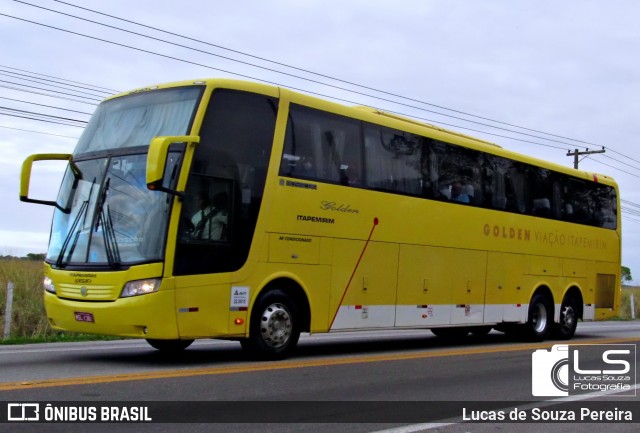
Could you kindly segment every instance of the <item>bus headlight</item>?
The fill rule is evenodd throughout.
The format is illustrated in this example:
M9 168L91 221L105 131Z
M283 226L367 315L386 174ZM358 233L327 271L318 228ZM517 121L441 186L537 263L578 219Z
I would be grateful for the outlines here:
M55 294L56 292L55 286L51 278L47 276L46 275L43 279L43 286L45 290L46 291Z
M146 279L142 280L130 281L126 283L122 291L120 296L121 298L142 295L155 292L159 289L161 283L161 279Z

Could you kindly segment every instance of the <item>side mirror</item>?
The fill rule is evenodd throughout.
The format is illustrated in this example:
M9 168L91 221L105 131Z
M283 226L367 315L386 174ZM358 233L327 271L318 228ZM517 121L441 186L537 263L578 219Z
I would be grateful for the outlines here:
M163 186L166 164L170 145L176 143L187 143L187 150L196 146L200 140L200 136L163 136L159 137L155 137L151 140L148 154L146 170L146 178L147 188L151 190L161 191L182 197L184 193L182 192L170 189Z
M70 164L70 168L77 180L81 175L77 168L73 162L71 154L36 154L27 157L22 166L20 182L20 186L19 197L21 201L46 205L53 206L59 209L63 212L68 213L69 209L62 206L55 201L51 201L34 199L29 198L29 191L32 167L35 161L44 161L67 160Z

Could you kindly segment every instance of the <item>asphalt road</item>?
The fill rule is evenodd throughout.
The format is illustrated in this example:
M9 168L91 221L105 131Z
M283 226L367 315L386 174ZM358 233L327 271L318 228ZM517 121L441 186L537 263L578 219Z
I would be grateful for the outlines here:
M155 420L190 419L194 421L224 420L224 423L76 424L59 423L45 424L11 423L0 424L0 431L121 431L311 432L365 432L408 433L416 431L473 432L498 431L598 431L603 429L597 424L526 424L460 423L461 408L503 410L507 414L515 407L530 408L549 403L536 402L531 392L532 352L563 342L524 343L507 339L502 333L493 332L484 338L468 338L461 342L445 342L427 331L410 331L345 333L302 337L296 354L288 360L273 362L256 362L245 357L238 343L218 341L198 341L179 356L164 356L139 340L11 346L0 346L0 400L6 402L37 402L58 405L103 405L114 404L150 406L150 414ZM636 344L640 339L640 323L630 322L579 323L578 333L571 343L613 343ZM637 405L640 416L640 402L637 397L606 396L597 399L622 406ZM607 432L638 431L638 425L611 423L607 424Z

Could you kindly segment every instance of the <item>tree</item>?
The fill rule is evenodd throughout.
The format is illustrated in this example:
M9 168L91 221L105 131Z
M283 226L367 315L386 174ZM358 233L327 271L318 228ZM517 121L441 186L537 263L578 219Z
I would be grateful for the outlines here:
M633 280L630 269L628 267L622 266L621 274L622 284L629 283Z
M29 260L42 261L46 258L46 254L42 253L40 254L32 253L28 253L25 257Z

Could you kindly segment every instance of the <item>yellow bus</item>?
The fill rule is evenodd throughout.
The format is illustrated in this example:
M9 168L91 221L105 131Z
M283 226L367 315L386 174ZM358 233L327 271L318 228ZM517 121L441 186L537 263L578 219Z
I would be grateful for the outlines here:
M22 167L20 199L55 206L45 270L44 301L49 324L56 330L144 338L156 349L171 351L185 349L194 339L211 338L238 340L245 349L266 358L283 358L295 347L301 332L320 333L339 331L425 328L442 337L461 337L471 333L481 335L493 329L521 334L536 339L573 337L578 320L594 320L615 317L620 303L621 241L619 194L611 177L567 168L512 152L491 143L367 107L350 107L262 84L222 79L210 79L149 87L110 97L98 106L72 154L42 154L29 156ZM56 200L42 200L28 197L32 166L43 159L69 161Z

